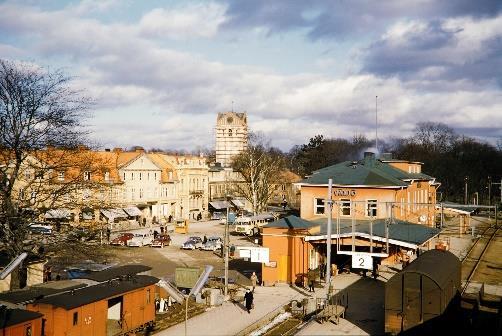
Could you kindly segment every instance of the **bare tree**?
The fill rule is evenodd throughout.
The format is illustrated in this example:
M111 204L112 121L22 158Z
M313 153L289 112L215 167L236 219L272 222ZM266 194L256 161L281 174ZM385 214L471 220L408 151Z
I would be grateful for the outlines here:
M233 182L230 187L237 194L245 198L252 206L253 214L259 213L265 210L270 199L274 193L275 185L281 182L282 172L285 167L285 157L277 150L268 146L262 139L255 136L251 136L246 150L234 157L232 165L233 169L242 175L242 179Z
M88 177L93 173L102 166L82 144L86 143L86 132L83 125L90 100L77 91L71 88L70 79L60 71L51 71L28 64L0 60L0 249L6 252L8 256L13 257L25 251L32 253L43 251L41 243L31 241L28 228L30 221L37 218L37 210L60 206L74 207L86 200L83 194L91 191L97 183ZM22 274L14 275L10 287L16 287L22 284Z

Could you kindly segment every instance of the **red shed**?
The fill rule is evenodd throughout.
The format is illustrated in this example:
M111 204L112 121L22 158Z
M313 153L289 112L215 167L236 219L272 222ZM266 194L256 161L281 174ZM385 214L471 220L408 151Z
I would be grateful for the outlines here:
M40 299L28 305L28 309L42 313L44 317L44 328L46 336L73 335L99 336L113 335L123 332L131 332L153 326L155 319L155 306L154 302L155 284L159 281L157 278L145 275L132 275L91 286Z

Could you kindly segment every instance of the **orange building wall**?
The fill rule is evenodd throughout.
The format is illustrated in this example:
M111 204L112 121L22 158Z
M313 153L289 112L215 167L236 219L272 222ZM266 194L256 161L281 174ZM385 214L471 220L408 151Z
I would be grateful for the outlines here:
M42 319L41 317L36 319L8 327L3 330L1 328L0 330L2 336L26 336L28 328L31 327L31 336L41 336Z
M272 285L277 282L286 283L290 283L295 282L299 274L307 273L308 267L308 250L313 247L302 239L306 235L301 233L296 230L291 230L276 228L264 228L262 233L263 239L263 247L268 247L270 253L269 258L270 264L262 264L262 279L266 285ZM273 263L277 263L275 267L269 267Z
M370 219L366 214L366 201L370 199L375 199L379 202L377 210L377 218L386 218L390 217L392 211L392 217L415 223L425 224L432 226L435 220L436 186L430 184L426 181L416 182L405 188L394 189L372 188L359 188L333 187L333 193L336 195L337 190L350 191L355 191L355 196L332 196L334 201L340 201L343 199L349 199L354 202L352 210L355 211L355 218L359 220ZM315 199L320 198L327 199L328 186L302 186L301 191L301 210L300 214L301 218L307 219L326 218L326 214L319 215L315 213ZM333 218L337 218L337 212L340 211L339 218L352 218L352 216L344 216L335 204L332 213ZM406 203L430 203L427 205L415 205ZM393 207L387 206L384 202L389 202L393 203Z

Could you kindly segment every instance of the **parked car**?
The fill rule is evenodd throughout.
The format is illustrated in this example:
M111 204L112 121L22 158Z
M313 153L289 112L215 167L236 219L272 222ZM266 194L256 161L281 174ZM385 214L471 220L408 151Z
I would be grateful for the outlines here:
M167 234L161 234L155 239L154 239L151 245L151 247L159 247L163 248L165 246L169 246L171 242L171 239L169 235Z
M220 220L224 217L226 217L220 212L213 212L212 217L211 215L211 220Z
M53 226L48 224L44 222L34 222L29 224L28 228L31 233L38 234L52 234Z
M203 246L201 237L195 236L191 236L193 237L188 238L188 240L182 244L181 248L184 249L189 249L194 250Z
M214 250L220 249L223 244L222 238L220 237L208 237L207 240L200 249L203 250L216 251Z
M127 242L134 237L134 234L132 233L122 233L117 237L110 241L110 245L118 245L123 246L127 245Z
M140 247L146 245L151 245L153 241L153 235L150 233L135 233L133 238L127 241L127 246L136 247Z

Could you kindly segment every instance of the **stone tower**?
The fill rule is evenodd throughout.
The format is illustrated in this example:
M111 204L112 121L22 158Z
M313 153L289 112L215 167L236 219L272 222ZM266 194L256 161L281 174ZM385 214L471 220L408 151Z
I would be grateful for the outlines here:
M247 115L245 112L241 113L233 112L223 112L218 113L216 127L216 162L220 162L223 167L229 167L233 156L240 153L247 148L248 131L247 124Z

